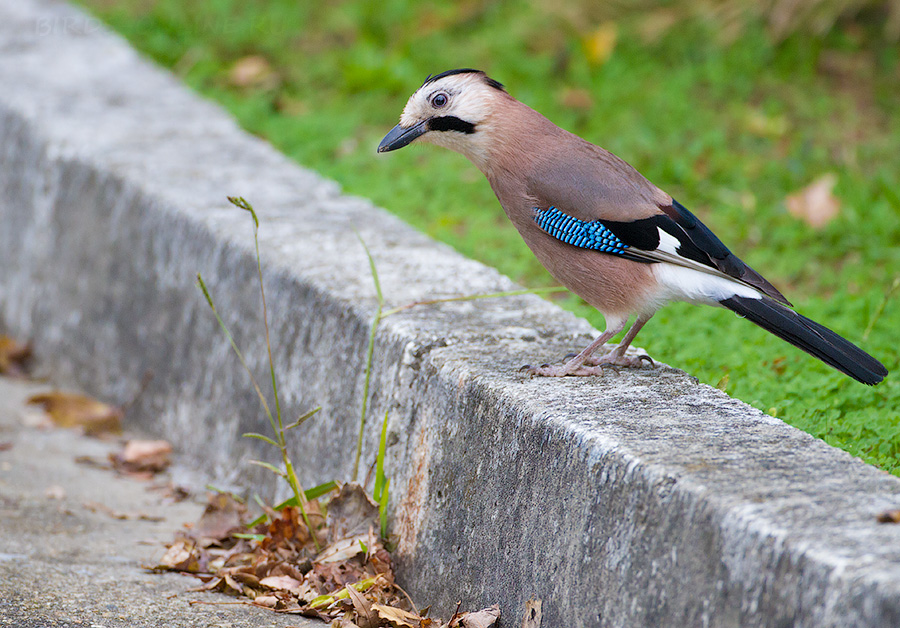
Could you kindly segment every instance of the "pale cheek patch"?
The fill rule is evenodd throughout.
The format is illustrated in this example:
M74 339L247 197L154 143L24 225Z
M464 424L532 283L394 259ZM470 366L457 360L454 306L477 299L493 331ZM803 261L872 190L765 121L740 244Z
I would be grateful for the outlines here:
M400 117L400 125L404 128L408 128L419 122L428 116L423 115L421 104L417 100L415 94L408 102L403 111Z

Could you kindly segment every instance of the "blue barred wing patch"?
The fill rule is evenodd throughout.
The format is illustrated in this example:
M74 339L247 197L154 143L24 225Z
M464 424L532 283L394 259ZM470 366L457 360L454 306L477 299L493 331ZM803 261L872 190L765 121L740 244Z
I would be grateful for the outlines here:
M581 248L591 249L610 254L624 255L629 246L624 243L599 221L584 221L571 217L552 206L545 210L534 208L534 220L541 229L556 239Z

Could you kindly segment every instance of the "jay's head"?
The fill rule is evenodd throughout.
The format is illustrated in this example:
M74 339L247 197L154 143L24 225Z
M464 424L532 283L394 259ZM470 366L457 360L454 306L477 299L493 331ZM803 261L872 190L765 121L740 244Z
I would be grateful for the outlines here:
M444 72L435 76L429 76L424 83L409 99L400 118L400 123L385 136L378 148L378 152L386 152L404 147L417 139L439 145L461 153L477 163L483 159L492 116L496 111L497 104L504 98L509 98L501 84L486 76L484 72L471 69L458 69Z

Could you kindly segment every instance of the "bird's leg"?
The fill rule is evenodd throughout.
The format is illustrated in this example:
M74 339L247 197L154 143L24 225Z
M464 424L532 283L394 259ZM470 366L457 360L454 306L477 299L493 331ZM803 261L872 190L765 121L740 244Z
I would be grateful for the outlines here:
M545 364L539 367L533 367L529 365L523 366L520 370L532 376L560 377L569 375L582 376L598 375L602 373L602 366L585 366L585 362L597 348L603 345L622 330L627 322L627 318L610 327L595 340L577 355L561 365L551 365Z
M586 360L586 364L593 366L620 366L641 368L645 362L653 366L653 361L650 357L645 355L637 356L626 356L625 354L628 348L642 327L648 322L652 315L640 315L619 344L617 348L606 354L598 357L589 356Z

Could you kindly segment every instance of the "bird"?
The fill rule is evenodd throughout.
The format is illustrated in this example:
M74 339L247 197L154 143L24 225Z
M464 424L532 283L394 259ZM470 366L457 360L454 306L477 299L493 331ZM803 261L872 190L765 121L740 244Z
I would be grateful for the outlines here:
M511 96L503 85L478 69L461 68L430 75L408 100L397 124L387 133L377 148L378 154L396 150L415 142L431 143L463 154L486 176L502 208L532 252L555 279L603 314L607 325L603 333L579 353L558 364L522 367L530 376L599 376L607 366L641 368L655 363L649 357L625 354L637 334L663 305L677 301L727 308L863 384L876 385L889 373L881 362L833 331L799 314L777 288L737 257L693 213L614 154L563 129L533 109ZM634 319L618 346L605 353L596 351L625 328Z

